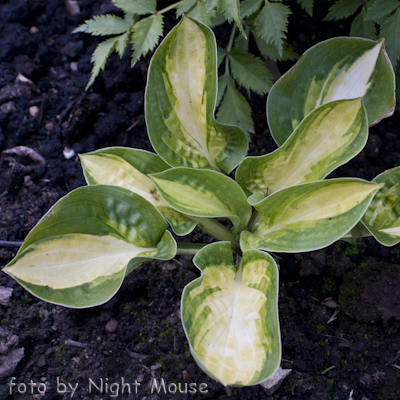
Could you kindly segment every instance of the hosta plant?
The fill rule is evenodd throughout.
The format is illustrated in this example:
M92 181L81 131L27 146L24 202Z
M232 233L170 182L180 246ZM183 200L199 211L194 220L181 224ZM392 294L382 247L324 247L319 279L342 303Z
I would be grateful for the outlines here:
M156 153L120 147L107 148L80 156L88 186L76 189L56 203L29 234L15 258L6 266L5 271L40 299L70 307L90 307L104 303L114 295L126 275L143 262L152 259L168 260L179 254L189 254L202 275L187 285L182 294L181 317L191 352L199 366L210 376L225 385L246 386L263 382L277 370L282 356L277 306L278 290L278 268L272 252L303 252L322 248L342 238L351 236L355 226L361 224L383 244L392 245L400 241L399 169L389 170L370 182L353 178L325 179L329 173L355 156L363 149L368 137L368 126L391 114L394 106L394 76L382 42L353 38L330 39L308 50L295 67L275 84L268 99L268 120L273 137L280 147L271 154L246 158L247 142L244 132L238 127L217 122L214 117L217 92L217 49L212 31L200 22L185 17L168 35L155 53L150 64L145 99L146 121L150 140ZM208 245L175 242L174 238L189 234L197 226L218 240ZM229 176L237 166L235 179Z

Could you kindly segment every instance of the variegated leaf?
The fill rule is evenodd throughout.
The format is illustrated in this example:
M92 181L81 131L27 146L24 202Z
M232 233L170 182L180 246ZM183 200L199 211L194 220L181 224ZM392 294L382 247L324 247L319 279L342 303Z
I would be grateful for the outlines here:
M94 306L108 301L119 288L126 275L147 259L171 259L176 254L176 244L170 233L166 231L167 225L163 218L156 208L140 196L121 187L97 185L78 188L57 202L28 235L16 257L3 269L35 296L52 303L77 308Z
M185 332L189 342L191 353L200 367L210 376L224 385L235 386L246 386L258 384L271 376L280 364L281 346L277 308L278 292L278 272L275 262L269 254L256 250L246 250L239 266L234 265L229 242L220 242L208 245L198 252L193 261L202 272L202 276L187 285L183 291L181 312Z
M386 246L392 246L400 242L400 166L384 172L376 177L372 182L383 184L381 188L376 194L362 219L362 222L372 235L382 244Z
M368 122L361 98L353 100L341 100L329 103L318 108L310 113L300 124L282 146L272 153L258 157L249 157L243 160L236 173L236 180L245 190L251 193L260 192L266 196L286 187L302 183L315 181L323 179L332 171L358 154L365 145L368 135Z
M241 234L241 249L257 248L270 251L293 252L311 251L325 247L339 239L354 227L361 218L368 207L374 195L381 185L354 178L342 178L301 184L281 190L264 199L259 193L252 195L248 200L260 214L254 220L251 233L246 231Z
M171 207L185 214L201 217L225 217L230 219L235 227L234 232L238 232L246 228L251 215L251 208L247 202L245 193L235 181L221 173L216 171L179 167L151 175L151 176L163 198Z
M364 103L367 113L369 126L394 113L395 97L394 75L392 67L383 46L382 40L377 42L366 39L356 38L335 38L320 43L307 50L294 67L277 81L270 92L267 101L267 111L268 121L272 136L278 145L282 145L307 114L316 108L331 101L364 97Z
M175 233L182 236L188 234L195 228L196 224L190 217L184 215L171 208L162 198L152 180L148 175L166 170L170 167L156 154L141 150L121 147L113 147L95 151L91 153L80 155L81 162L86 180L89 185L102 184L113 185L126 188L141 196L157 207L170 224Z
M172 166L184 166L198 168L211 168L228 173L234 169L246 154L248 144L245 135L239 128L216 123L214 116L215 103L217 90L217 55L214 35L208 27L199 22L184 17L182 21L169 33L154 55L150 64L145 99L146 121L152 145L163 160Z
M164 206L158 206L157 208L168 222L176 235L180 236L184 236L192 232L198 223L198 222L193 220L190 216L179 212L168 205Z

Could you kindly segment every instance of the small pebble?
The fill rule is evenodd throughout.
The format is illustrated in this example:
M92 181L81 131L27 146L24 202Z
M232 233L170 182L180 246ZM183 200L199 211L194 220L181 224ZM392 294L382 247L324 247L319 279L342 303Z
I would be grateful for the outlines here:
M37 33L39 30L36 26L32 26L29 30L30 33L33 34Z
M63 156L64 154L65 159L70 159L75 156L76 153L75 152L73 149L66 147L65 147L63 151Z
M33 84L33 82L29 79L20 73L19 72L16 78L16 81L19 82L30 84L34 85Z
M30 108L29 106L29 113L31 116L36 118L39 114L39 107L35 106L31 106Z
M159 363L153 365L149 368L152 370L155 370L160 368L161 367L163 366Z
M76 62L71 62L70 65L71 70L75 72L79 71L78 70L78 63Z
M105 327L106 332L109 333L113 333L117 330L118 326L118 321L114 319L110 319L112 320L108 321Z
M136 380L138 381L136 382L140 382L139 383L143 381L144 379L144 375L140 374L141 375L138 375Z
M33 183L33 182L30 176L28 175L27 174L24 178L24 185L27 187L31 186Z
M39 367L43 367L47 364L45 358L39 358L39 360L37 362L37 366Z
M10 101L6 103L5 103L0 106L0 111L5 114L8 114L15 111L16 109L14 102Z
M10 300L11 294L12 296L13 289L8 287L0 286L0 304L4 306L8 305Z
M54 128L54 124L53 122L49 122L45 124L45 129L49 131L50 131Z

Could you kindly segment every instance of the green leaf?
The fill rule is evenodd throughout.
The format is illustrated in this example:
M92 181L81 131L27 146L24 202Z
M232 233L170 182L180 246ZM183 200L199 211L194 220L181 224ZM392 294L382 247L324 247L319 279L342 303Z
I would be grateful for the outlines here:
M153 50L163 33L163 14L158 14L153 16L143 19L134 25L133 30L131 41L134 51L132 57L131 64L132 68L142 55L146 55L148 51Z
M260 214L253 220L252 233L246 231L241 234L241 249L257 248L270 251L287 252L300 252L316 250L327 246L339 239L353 228L363 215L380 185L353 178L342 178L301 184L281 190L260 201L260 193L251 196L248 200Z
M216 13L211 19L211 24L208 26L213 29L214 28L217 26L221 25L226 22L226 20L223 14Z
M227 86L230 78L229 75L225 74L218 78L218 91L216 103L217 108L219 106L224 95L227 89Z
M268 93L272 86L273 82L273 76L265 66L263 61L253 55L234 48L230 51L230 59L232 74L238 83L248 89L250 89L259 94L264 94Z
M270 43L266 43L264 39L261 39L252 29L252 33L255 39L258 48L261 54L265 57L275 61L297 60L300 56L290 48L289 48L286 42L287 41L283 41L282 55L279 55L278 51L275 45Z
M187 235L192 232L194 228L198 225L199 221L195 221L189 216L181 213L177 211L169 206L158 206L157 208L168 222L175 234L179 236L183 236ZM200 217L199 220L203 220Z
M191 9L197 4L197 0L185 0L177 6L176 11L176 17L178 18L182 16L182 15L186 13Z
M283 48L283 41L286 37L285 33L287 32L288 17L291 13L289 7L280 3L272 3L267 0L265 0L265 4L263 8L256 18L255 21L255 28L258 35L268 43L274 44L277 48L279 55L282 56Z
M395 13L384 21L381 27L380 37L385 39L385 45L387 53L393 65L393 67L395 70L400 54L400 6Z
M399 88L400 86L400 67L398 64L395 71L396 87ZM396 90L396 99L399 104L400 101L400 90Z
M143 262L149 259L171 259L176 254L176 244L170 233L166 231L167 225L159 212L151 204L141 197L123 188L99 185L82 187L71 192L54 205L29 234L15 257L4 270L34 295L49 302L75 308L89 307L101 304L109 300L119 288L125 276Z
M98 44L92 56L91 61L94 65L91 72L91 77L87 85L86 90L89 88L99 74L101 70L104 70L105 64L108 58L113 51L117 51L121 58L125 50L128 36L128 32L127 32L117 37L110 38Z
M344 164L354 157L363 149L368 137L368 124L366 114L360 98L355 100L342 100L331 102L316 109L309 113L283 145L272 153L258 157L248 157L243 160L236 172L236 179L245 191L252 193L261 192L265 197L284 188L302 183L321 180L335 169Z
M392 246L400 242L400 166L384 172L376 177L372 182L383 185L376 194L362 219L364 225L377 241L386 246Z
M131 13L125 13L124 18L125 22L126 20L128 24L129 23L130 26L132 26L138 21L139 17L138 15Z
M105 184L109 185L113 185L126 188L146 199L160 211L170 224L175 233L181 236L190 233L196 225L196 222L172 209L165 203L152 180L148 175L169 169L168 165L164 163L158 155L141 150L118 147L112 147L86 154L80 155L81 162L86 180L89 185Z
M256 250L245 251L239 266L234 265L229 242L218 242L206 246L197 253L193 261L202 273L201 277L188 284L183 291L181 312L183 324L191 352L197 363L207 374L224 385L235 386L245 386L258 384L271 376L280 364L281 354L281 346L277 308L278 294L278 269L273 259L269 254Z
M221 173L216 171L179 167L151 175L151 176L163 198L170 206L176 210L185 214L201 217L211 218L216 217L225 217L230 219L236 228L235 232L245 229L250 218L251 214L251 208L247 203L246 195L240 187L235 181Z
M130 28L130 24L124 19L114 15L106 14L107 15L94 16L93 19L85 21L85 22L73 31L73 33L83 32L93 34L91 35L100 36L115 35L124 33Z
M221 67L220 66L224 60L226 56L226 51L220 47L218 45L217 48L217 67Z
M112 0L112 3L117 7L123 10L124 12L129 13L141 15L151 14L156 12L156 0Z
M211 11L215 7L219 13L223 13L228 22L232 22L234 20L242 34L245 36L242 23L240 17L239 8L240 10L240 5L239 0L206 0L206 6L208 11Z
M367 38L372 40L376 40L377 38L376 30L375 25L371 20L365 20L366 12L365 7L362 7L361 11L354 19L351 25L350 36Z
M213 168L228 173L234 169L246 154L248 145L245 135L239 128L223 125L215 121L214 116L215 102L217 93L216 48L214 35L208 27L185 16L182 21L169 33L155 53L150 64L148 81L146 89L145 100L146 121L150 139L155 150L165 162L172 166L187 166L197 168Z
M358 9L363 4L364 0L338 0L330 7L328 13L323 20L325 21L334 20L338 20L346 18L354 14Z
M206 4L202 2L197 1L196 6L191 10L187 13L187 16L201 22L206 25L210 26L212 23L212 17L216 14L215 10L211 10L208 12L206 8Z
M398 0L384 0L386 1L378 0L369 0L367 3L367 13L364 20L370 20L377 21L385 17L398 8L400 4Z
M112 147L99 150L86 154L80 155L80 158L86 180L89 185L96 185L100 184L107 185L113 185L125 188L141 196L155 206L165 206L166 204L162 199L153 182L148 176L150 174L160 172L170 168L162 161L158 155L141 150L118 147Z
M240 7L240 15L241 19L243 19L253 14L260 9L261 6L264 0L245 0L241 2Z
M232 78L229 78L226 93L222 100L218 110L217 117L218 121L225 124L229 124L240 127L246 134L248 136L249 132L254 132L254 123L251 114L251 108L244 96L237 91L235 84Z
M314 0L297 0L297 3L311 16L313 16L313 12Z
M367 112L369 126L373 125L393 113L395 104L394 91L394 74L391 66L382 47L382 41L376 42L367 39L355 38L335 38L320 43L307 50L293 68L276 82L270 92L267 101L267 114L269 127L274 140L281 146L307 114L319 106L335 100L363 97L363 101Z
M234 43L234 47L244 52L248 52L249 50L249 39L248 41L250 29L247 27L244 28L246 36L246 37L240 34L236 37Z

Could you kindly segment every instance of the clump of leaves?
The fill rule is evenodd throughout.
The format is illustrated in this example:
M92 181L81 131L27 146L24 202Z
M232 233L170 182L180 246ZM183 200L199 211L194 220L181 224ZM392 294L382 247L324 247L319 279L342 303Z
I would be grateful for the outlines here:
M112 0L113 4L124 12L124 17L109 14L96 16L80 25L74 32L83 32L98 36L112 36L99 44L93 53L92 60L94 64L87 88L91 85L104 67L109 56L115 51L121 58L130 44L133 50L131 61L131 67L156 46L163 35L164 14L174 8L178 19L184 14L213 28L226 22L233 22L232 32L226 49L218 48L218 66L224 65L225 72L219 81L219 90L217 100L218 113L216 118L223 123L238 125L248 134L254 132L254 125L249 104L245 97L237 90L237 85L262 95L268 93L273 83L273 77L262 60L249 52L248 37L253 36L260 53L266 58L274 61L298 59L298 55L288 47L286 40L288 17L291 13L291 9L280 0L274 2L267 0L245 0L241 2L237 0L183 0L170 5L158 11L156 0ZM312 16L313 0L296 0Z
M246 157L248 145L244 132L238 127L217 122L214 117L217 92L217 49L212 31L202 23L185 17L168 35L155 53L150 64L145 96L145 114L149 137L156 154L137 149L110 147L80 156L88 185L72 191L53 206L29 234L15 257L3 270L40 299L73 308L92 307L106 302L116 293L125 277L142 263L151 259L168 260L178 255L194 255L193 262L202 274L183 288L181 303L181 318L191 352L196 362L209 376L227 386L251 386L263 382L280 368L281 344L278 315L278 267L270 252L304 252L323 248L340 239L371 234L384 245L391 246L400 242L400 166L380 174L371 182L356 178L325 179L327 175L356 156L366 144L369 126L392 114L394 106L394 74L381 41L353 38L336 38L318 44L307 51L294 67L274 85L268 97L267 114L271 133L279 148L271 153L256 157ZM196 226L218 240L208 245L177 241L175 237L189 235ZM235 180L229 176L236 167ZM228 219L223 224L217 218Z
M350 32L350 36L355 36L362 37L374 40L378 38L385 39L385 48L395 71L397 80L400 75L400 69L397 64L400 57L400 0L337 0L330 8L324 20L339 20L355 16L351 24ZM399 91L396 98L400 99Z

